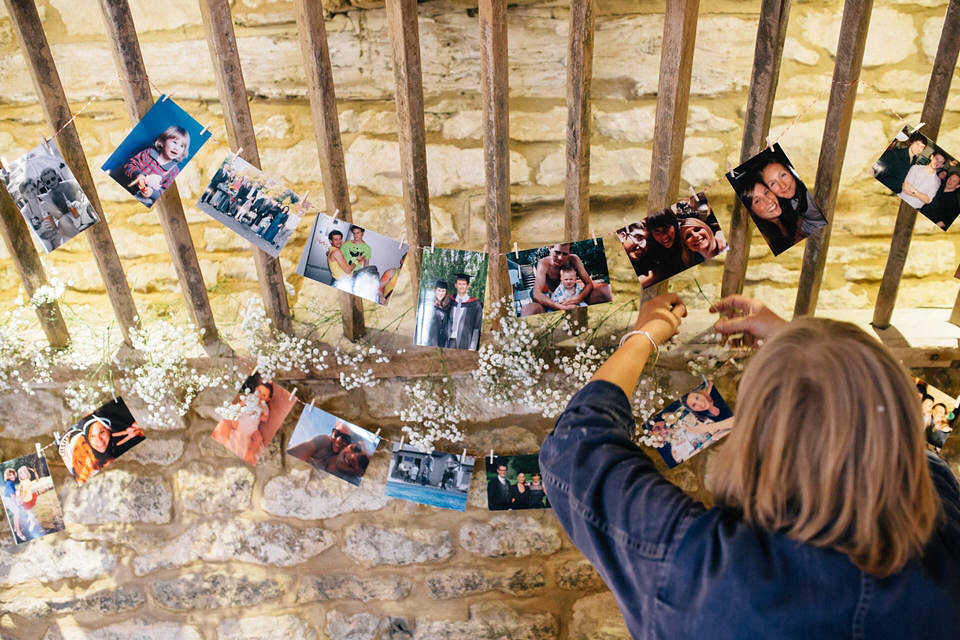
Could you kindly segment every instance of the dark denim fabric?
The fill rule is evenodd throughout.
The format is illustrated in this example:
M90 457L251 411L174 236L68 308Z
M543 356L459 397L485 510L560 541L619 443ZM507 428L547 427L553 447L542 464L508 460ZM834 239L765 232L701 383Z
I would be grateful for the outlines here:
M540 461L546 492L564 529L609 585L633 638L762 639L862 639L885 638L960 639L960 497L956 480L943 462L930 454L931 471L943 504L943 520L921 556L891 578L876 579L858 570L844 554L793 541L781 535L747 526L731 510L707 509L660 476L649 457L629 440L635 425L626 396L617 386L599 380L588 385L574 396L541 449Z

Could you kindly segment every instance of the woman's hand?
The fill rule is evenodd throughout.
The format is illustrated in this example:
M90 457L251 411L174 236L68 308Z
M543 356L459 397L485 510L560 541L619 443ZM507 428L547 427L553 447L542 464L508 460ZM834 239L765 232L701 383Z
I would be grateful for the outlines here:
M720 300L710 308L711 312L719 313L723 316L714 323L715 330L724 336L724 340L732 334L743 334L743 341L748 344L755 344L756 340L770 335L786 323L784 319L780 317L759 301L739 295L730 295Z
M687 315L687 310L676 294L665 294L652 298L641 305L633 330L642 330L648 333L660 345L677 333L682 318Z

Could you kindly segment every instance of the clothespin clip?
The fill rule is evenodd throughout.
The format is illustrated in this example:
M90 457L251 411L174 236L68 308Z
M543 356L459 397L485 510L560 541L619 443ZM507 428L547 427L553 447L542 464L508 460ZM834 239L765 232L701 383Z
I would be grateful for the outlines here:
M380 437L381 430L382 429L378 428L375 433L374 435L379 439Z
M304 210L307 204L308 194L309 196L309 191L306 191L300 201L300 207L299 205L300 210Z
M402 248L402 247L405 242L406 238L405 233L404 233L400 240L398 244L398 250Z
M47 151L50 151L49 142L49 141L45 136L41 135L42 143L44 147Z
M59 444L60 438L61 438L60 433L55 431L54 434L54 442L55 444Z
M43 457L43 452L42 454L43 449L39 443L35 443L36 454L38 458Z
M770 135L769 132L766 138L767 146L768 149L772 150L773 143Z
M335 219L340 217L340 211L338 207L336 210L335 208L335 212L333 216Z
M8 165L8 163L5 157L0 156L0 165L1 163L3 167L7 167Z
M311 399L311 401L308 407L308 411L312 412L314 405L315 400L313 399Z
M431 240L430 247L432 251L435 247L434 243L435 243L433 236L431 232Z
M489 461L492 466L494 459L494 453L493 449L490 449L489 456Z
M464 448L460 457L460 463L463 464L467 451L467 450L468 449Z
M924 122L920 122L913 130L913 132L916 132L920 130L925 124Z
M169 97L169 95L167 94L163 94L161 97L161 102L162 102L166 101Z
M514 242L513 247L513 251L515 255L516 258L519 258L518 253L518 247L517 242Z
M234 153L235 160L237 158L239 158L243 151L243 147L241 145Z
M208 126L204 125L201 131L200 135L202 136L206 134L208 130Z
M290 395L291 400L296 400L297 388L294 388L293 392Z
M593 243L596 247L597 243L597 238L591 226L590 232L593 240Z
M404 445L404 441L405 437L406 436L402 435L401 438L399 445L399 449L402 449Z

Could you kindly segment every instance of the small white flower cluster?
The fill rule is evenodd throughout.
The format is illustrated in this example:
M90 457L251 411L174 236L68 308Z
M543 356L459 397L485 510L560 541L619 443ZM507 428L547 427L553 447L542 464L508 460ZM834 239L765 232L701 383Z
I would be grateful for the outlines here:
M116 395L112 383L108 379L92 380L86 379L71 381L64 390L64 397L72 415L76 418L90 413L109 399Z
M278 331L273 328L259 298L251 297L244 310L241 329L244 334L252 356L257 362L256 369L265 380L272 380L279 372L298 371L308 371L312 369L324 368L323 361L329 354L309 340Z
M441 379L422 379L411 385L405 385L404 389L408 401L400 413L400 418L403 423L402 430L410 444L426 452L432 452L437 441L443 440L453 443L462 442L464 435L459 425L465 418L462 408L456 401L455 389L450 379L445 376Z
M376 385L379 381L375 376L372 368L361 368L360 364L377 363L389 363L389 358L380 347L372 344L356 344L349 350L345 350L338 347L334 353L337 364L344 367L352 367L354 371L341 371L339 375L340 382L344 389L350 390L362 387L371 387Z
M501 318L499 328L491 332L492 341L480 347L478 363L473 375L483 393L490 396L492 400L501 403L509 403L521 399L527 392L541 384L542 375L548 368L546 361L539 355L543 349L543 340L532 328L526 320L510 316ZM501 306L513 302L501 301L491 304L491 314L497 315Z
M31 297L29 302L30 306L36 309L48 304L58 301L63 295L66 287L65 283L56 278L51 278L49 283L41 286L37 289Z
M222 406L215 409L215 413L222 420L237 421L243 414L258 414L260 411L260 401L257 395L253 393L246 393L239 398L236 402L225 402Z
M50 380L51 359L53 355L53 349L31 344L22 338L28 327L28 323L17 310L4 314L0 321L0 391L14 390L34 394L32 383Z

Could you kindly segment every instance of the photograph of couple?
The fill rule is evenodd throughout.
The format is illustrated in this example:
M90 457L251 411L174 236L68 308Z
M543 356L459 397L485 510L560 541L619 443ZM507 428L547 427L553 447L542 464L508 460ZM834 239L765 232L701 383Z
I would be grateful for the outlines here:
M777 142L725 175L775 256L782 253L828 223L810 193Z
M423 249L414 343L419 346L431 346L447 348L477 350L483 318L483 303L487 280L488 254L463 250L426 248Z
M316 469L333 475L354 485L359 486L380 440L379 436L356 425L347 422L325 411L309 405L303 411L291 436L287 454L308 463Z
M64 529L62 510L47 463L45 456L34 453L0 463L0 469L3 473L4 485L2 501L15 543L20 544Z
M615 231L643 287L648 287L714 257L727 249L725 237L704 193L700 193Z
M598 304L613 301L606 258L602 239L593 238L572 243L561 243L507 254L508 275L513 288L515 313L519 317Z
M388 302L396 284L402 266L409 248L408 244L368 230L362 227L318 212L297 268L297 273L305 277L384 306Z
M299 196L235 154L230 153L221 163L197 203L198 208L214 218L271 256L276 257L288 241L302 218L301 210L297 205L302 202Z

